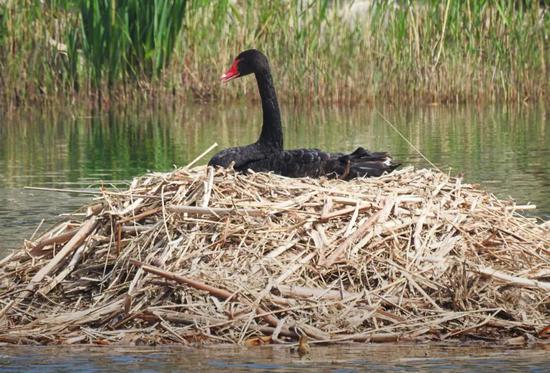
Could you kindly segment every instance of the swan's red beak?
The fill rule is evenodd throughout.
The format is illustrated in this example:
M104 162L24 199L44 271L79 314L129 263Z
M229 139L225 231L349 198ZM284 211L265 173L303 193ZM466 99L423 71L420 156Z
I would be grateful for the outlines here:
M221 81L223 82L227 82L240 76L240 74L237 67L239 62L240 61L236 59L233 63L229 70L226 73L221 76Z

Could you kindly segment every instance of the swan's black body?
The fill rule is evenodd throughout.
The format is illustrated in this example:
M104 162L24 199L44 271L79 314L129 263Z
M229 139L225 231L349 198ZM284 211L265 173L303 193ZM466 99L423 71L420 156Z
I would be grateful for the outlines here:
M260 52L256 50L248 50L238 55L230 70L221 77L224 82L242 76L254 73L257 81L262 103L263 115L263 125L261 134L257 142L246 146L229 148L218 153L210 160L209 165L216 166L229 167L232 163L235 170L244 172L248 170L272 172L289 177L319 177L324 176L348 180L357 177L379 176L386 172L390 172L398 166L386 152L371 153L360 147L350 154L336 153L329 153L316 149L283 150L283 136L279 108L267 58Z

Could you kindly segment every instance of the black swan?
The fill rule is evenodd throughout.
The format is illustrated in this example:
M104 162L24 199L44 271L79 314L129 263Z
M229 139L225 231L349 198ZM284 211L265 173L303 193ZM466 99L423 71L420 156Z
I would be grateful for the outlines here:
M386 152L377 152L371 153L360 147L350 154L326 152L316 149L283 150L283 134L279 107L267 57L256 49L250 49L239 54L235 59L231 67L220 79L224 82L253 73L254 72L261 98L263 114L263 126L258 141L249 145L225 149L213 156L209 162L209 166L219 166L227 168L232 164L235 170L245 173L248 169L258 172L271 172L290 177L318 177L323 176L348 180L357 177L379 176L386 172L390 172L398 166Z

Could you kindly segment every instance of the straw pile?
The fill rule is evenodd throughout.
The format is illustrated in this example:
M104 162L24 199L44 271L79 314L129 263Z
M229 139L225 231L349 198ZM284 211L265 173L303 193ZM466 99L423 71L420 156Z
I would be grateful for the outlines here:
M0 343L173 343L222 342L252 344L289 342L303 336L317 342L477 339L515 343L550 337L550 229L532 219L520 216L515 210L527 208L498 198L437 171L405 169L380 178L355 181L294 179L263 173L244 175L224 170L201 167L148 175L134 180L127 191L103 191L78 219L61 223L0 262Z

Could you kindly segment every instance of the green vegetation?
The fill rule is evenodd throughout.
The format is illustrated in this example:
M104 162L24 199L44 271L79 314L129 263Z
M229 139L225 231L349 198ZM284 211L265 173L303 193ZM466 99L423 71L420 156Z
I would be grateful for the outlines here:
M175 43L182 26L186 2L185 0L160 0L150 1L128 0L119 1L105 0L82 0L80 6L81 32L71 32L69 36L69 48L68 60L72 63L78 61L79 43L84 57L84 61L89 65L87 70L91 73L91 81L94 88L100 88L105 76L110 90L117 81L127 81L127 77L134 79L142 77L150 79L154 76L158 77L163 69L167 64L174 49ZM78 68L74 67L71 71L76 72ZM74 78L78 79L78 74L74 73Z
M377 1L357 12L361 2L317 0L266 1L238 0L141 1L135 0L5 0L0 2L0 78L1 102L8 105L73 99L108 103L117 100L162 98L214 100L230 99L242 94L255 94L249 78L244 89L221 89L218 78L240 50L253 47L263 50L270 57L278 90L284 100L302 102L319 101L351 104L374 101L438 103L471 102L505 102L548 101L550 90L550 9L537 0Z

